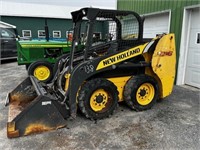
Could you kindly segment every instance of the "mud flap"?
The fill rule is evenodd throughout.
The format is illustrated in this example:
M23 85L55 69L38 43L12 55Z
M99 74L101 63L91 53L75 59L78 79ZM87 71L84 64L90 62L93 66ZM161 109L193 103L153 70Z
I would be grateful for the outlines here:
M19 85L10 93L8 95L6 104L8 105L9 103L9 111L7 127L7 134L8 138L12 138L46 131L53 130L66 126L67 124L66 118L70 117L69 116L69 111L65 105L61 105L57 98L50 94L46 92L44 88L40 85L34 77L30 77L26 79Z

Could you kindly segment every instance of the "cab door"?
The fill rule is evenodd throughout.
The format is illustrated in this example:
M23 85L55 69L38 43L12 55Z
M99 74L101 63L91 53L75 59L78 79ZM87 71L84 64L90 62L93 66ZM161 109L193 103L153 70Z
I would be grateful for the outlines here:
M2 59L10 57L17 57L17 50L16 41L16 37L15 33L14 33L7 29L3 28L1 28L0 31L0 36L1 40L0 38L1 46L1 57Z

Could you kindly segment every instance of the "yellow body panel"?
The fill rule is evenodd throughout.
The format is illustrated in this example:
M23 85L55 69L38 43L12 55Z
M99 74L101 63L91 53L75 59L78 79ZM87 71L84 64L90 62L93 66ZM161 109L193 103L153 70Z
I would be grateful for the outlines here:
M141 54L142 54L144 49L148 43L144 43L146 44L142 45L129 49L125 51L112 56L105 59L100 62L97 67L96 70L100 70L101 69L115 64L126 60L132 58Z
M117 88L118 92L119 92L118 97L119 95L119 101L123 101L123 95L124 87L127 82L131 77L132 76L125 76L127 77L122 77L108 78L108 80L114 83Z
M176 54L175 43L175 39L174 34L167 34L162 37L157 44L157 45L152 57L152 68L153 72L157 75L160 80L160 82L162 90L160 97L163 98L171 94L173 88L175 76L176 66Z

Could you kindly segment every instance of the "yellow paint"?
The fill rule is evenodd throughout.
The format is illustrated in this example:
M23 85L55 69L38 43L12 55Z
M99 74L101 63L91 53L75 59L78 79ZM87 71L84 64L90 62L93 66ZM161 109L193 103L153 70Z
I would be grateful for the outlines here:
M15 130L15 122L8 122L7 127L7 131L10 132L14 132Z
M134 39L138 38L138 34L129 34L124 36L121 38L124 40Z
M161 38L157 44L156 48L152 57L152 68L153 72L157 75L160 80L160 85L162 89L161 96L162 99L170 94L171 94L173 88L175 76L176 59L176 55L175 40L174 34L167 34Z
M7 125L7 137L10 138L18 137L19 135L19 130L16 130L15 126L16 127L14 120L13 122L8 122Z
M124 87L126 83L131 77L132 76L125 76L127 77L122 77L108 78L108 80L114 83L117 88L118 92L119 92L118 97L119 97L119 101L123 101L123 95Z
M142 54L145 47L148 43L146 43L146 44L135 47L119 53L109 57L101 61L100 62L97 67L96 70L99 70L104 68L115 64L126 60L132 58L141 54Z
M69 86L70 74L68 72L65 76L66 79L65 84L65 91L67 91Z
M92 109L92 110L96 112L101 111L105 108L108 102L109 96L109 94L103 89L99 89L95 91L94 92L92 95L90 99L90 106ZM102 99L99 103L97 99L97 98L99 95Z
M144 106L150 104L153 99L155 94L155 90L153 85L149 83L145 83L141 85L138 89L136 93L136 97L137 101L139 104Z
M154 80L155 78L157 82L159 87L159 93L162 93L163 89L162 91L162 86L161 82L159 78L153 71L151 67L146 67L145 70L145 74L150 76L154 78ZM143 56L145 58L145 62L146 62L150 63L152 59L152 54L148 53L144 53Z
M25 131L24 135L27 135L35 133L40 133L46 131L52 130L57 127L49 127L44 124L40 123L35 123L33 124L28 125L25 129Z
M43 81L49 78L51 72L50 71L48 67L42 65L37 67L36 67L34 71L34 75L38 80Z
M65 47L69 47L72 45L65 45L67 44L63 45L32 45L28 44L26 45L24 44L20 46L23 48L41 48L42 47L47 48L51 47L52 48Z

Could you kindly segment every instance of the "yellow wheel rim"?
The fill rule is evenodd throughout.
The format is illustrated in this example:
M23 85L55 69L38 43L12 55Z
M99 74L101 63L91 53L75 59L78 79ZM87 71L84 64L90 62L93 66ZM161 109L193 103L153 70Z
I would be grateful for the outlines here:
M50 71L48 67L44 66L41 65L41 66L36 67L34 71L34 75L38 80L43 81L49 78L50 74Z
M105 109L107 104L108 104L109 95L108 94L105 90L101 89L99 89L95 91L92 95L90 99L90 105L92 109L92 110L96 112L101 111Z
M145 83L141 85L138 89L136 94L137 102L141 105L148 105L153 99L155 94L155 90L153 85L149 83Z

